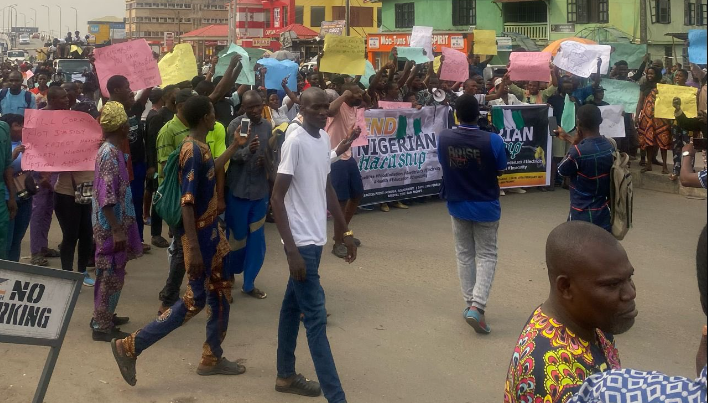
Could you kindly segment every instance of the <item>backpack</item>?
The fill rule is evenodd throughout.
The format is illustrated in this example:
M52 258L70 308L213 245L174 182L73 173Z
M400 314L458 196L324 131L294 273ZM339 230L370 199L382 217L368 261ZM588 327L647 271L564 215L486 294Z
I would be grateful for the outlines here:
M611 138L606 138L614 146L613 157L613 164L610 171L610 185L611 233L617 240L622 240L632 226L633 204L633 191L632 176L629 169L629 156L625 153L618 150L615 140Z
M172 228L178 227L182 223L181 200L181 189L179 181L179 156L183 143L171 153L168 158L164 170L164 179L153 196L153 206L160 217Z
M32 98L34 95L28 91L24 90L23 89L24 93L26 106L26 109L31 109L31 104ZM7 88L0 90L0 114L2 114L2 101L6 98L9 91L9 90L10 89Z

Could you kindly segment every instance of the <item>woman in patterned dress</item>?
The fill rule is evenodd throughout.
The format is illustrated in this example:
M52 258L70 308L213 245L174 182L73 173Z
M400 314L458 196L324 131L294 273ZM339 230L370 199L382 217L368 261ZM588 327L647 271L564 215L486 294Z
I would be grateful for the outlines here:
M662 174L668 174L667 159L667 152L671 147L672 143L671 138L671 125L669 119L663 119L655 118L654 112L657 93L657 83L660 83L662 78L661 69L654 67L647 68L646 76L647 80L646 86L643 90L638 104L637 119L637 128L639 135L639 141L641 149L647 152L647 162L645 167L640 172L652 171L652 161L656 160L657 148L661 151L663 167Z
M120 147L127 138L129 131L128 119L123 106L117 102L108 102L104 107L100 118L100 122L105 140L99 149L96 161L93 194L92 220L95 244L96 278L94 293L94 312L92 322L93 340L109 342L114 338L124 338L129 335L115 326L128 322L128 318L116 317L115 311L124 282L126 262L142 254L142 247L138 231L127 165L127 155L122 152Z

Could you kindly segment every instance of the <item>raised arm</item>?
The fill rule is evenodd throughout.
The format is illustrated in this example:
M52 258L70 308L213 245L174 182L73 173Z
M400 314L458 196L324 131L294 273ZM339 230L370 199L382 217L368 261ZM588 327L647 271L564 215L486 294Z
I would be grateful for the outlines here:
M398 84L399 88L400 88L406 85L411 72L415 64L415 62L409 60L405 63L403 72L402 73L398 81Z
M233 85L235 79L240 73L242 69L242 64L240 63L241 55L237 54L232 57L232 58L228 67L224 75L221 80L209 96L210 100L215 103L222 99Z
M332 117L336 116L339 112L342 104L348 99L352 96L352 92L348 90L346 90L343 94L336 99L330 104L329 111L329 116Z
M290 110L295 103L299 104L299 99L298 95L291 90L289 88L287 84L288 80L287 76L282 82L281 85L283 89L288 97L288 101L286 101L287 109Z

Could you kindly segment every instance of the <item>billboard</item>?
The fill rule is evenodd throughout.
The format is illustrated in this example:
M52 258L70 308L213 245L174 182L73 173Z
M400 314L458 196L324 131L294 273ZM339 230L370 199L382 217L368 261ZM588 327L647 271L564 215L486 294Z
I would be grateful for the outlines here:
M39 28L37 27L12 27L11 32L23 34L30 34L39 32Z

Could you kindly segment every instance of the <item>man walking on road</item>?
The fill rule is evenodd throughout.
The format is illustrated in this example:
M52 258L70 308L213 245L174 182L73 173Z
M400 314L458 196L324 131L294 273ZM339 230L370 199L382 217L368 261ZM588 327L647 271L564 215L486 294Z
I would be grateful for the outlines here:
M457 129L445 130L440 134L438 144L438 156L443 172L443 181L442 196L447 202L448 210L452 218L453 234L455 239L458 270L463 296L468 306L463 313L465 320L477 333L488 334L491 330L485 319L485 310L497 263L497 234L501 212L499 199L500 193L498 178L506 168L506 154L504 142L499 135L483 131L473 122L477 122L479 115L479 106L474 96L466 94L456 100L456 109L460 124Z
M352 232L348 230L346 222L330 180L330 138L324 130L327 122L329 103L325 92L317 88L310 88L301 95L302 126L288 135L282 147L282 155L273 191L272 204L277 226L284 244L289 266L290 275L281 310L278 334L277 369L276 391L315 397L323 392L329 403L347 402L337 372L326 333L326 320L325 297L318 270L323 247L327 239L327 209L333 216L335 234L339 233L346 249L345 260L350 263L356 259L356 248ZM295 354L301 314L306 328L308 343L320 385L316 382L310 381L295 371Z

